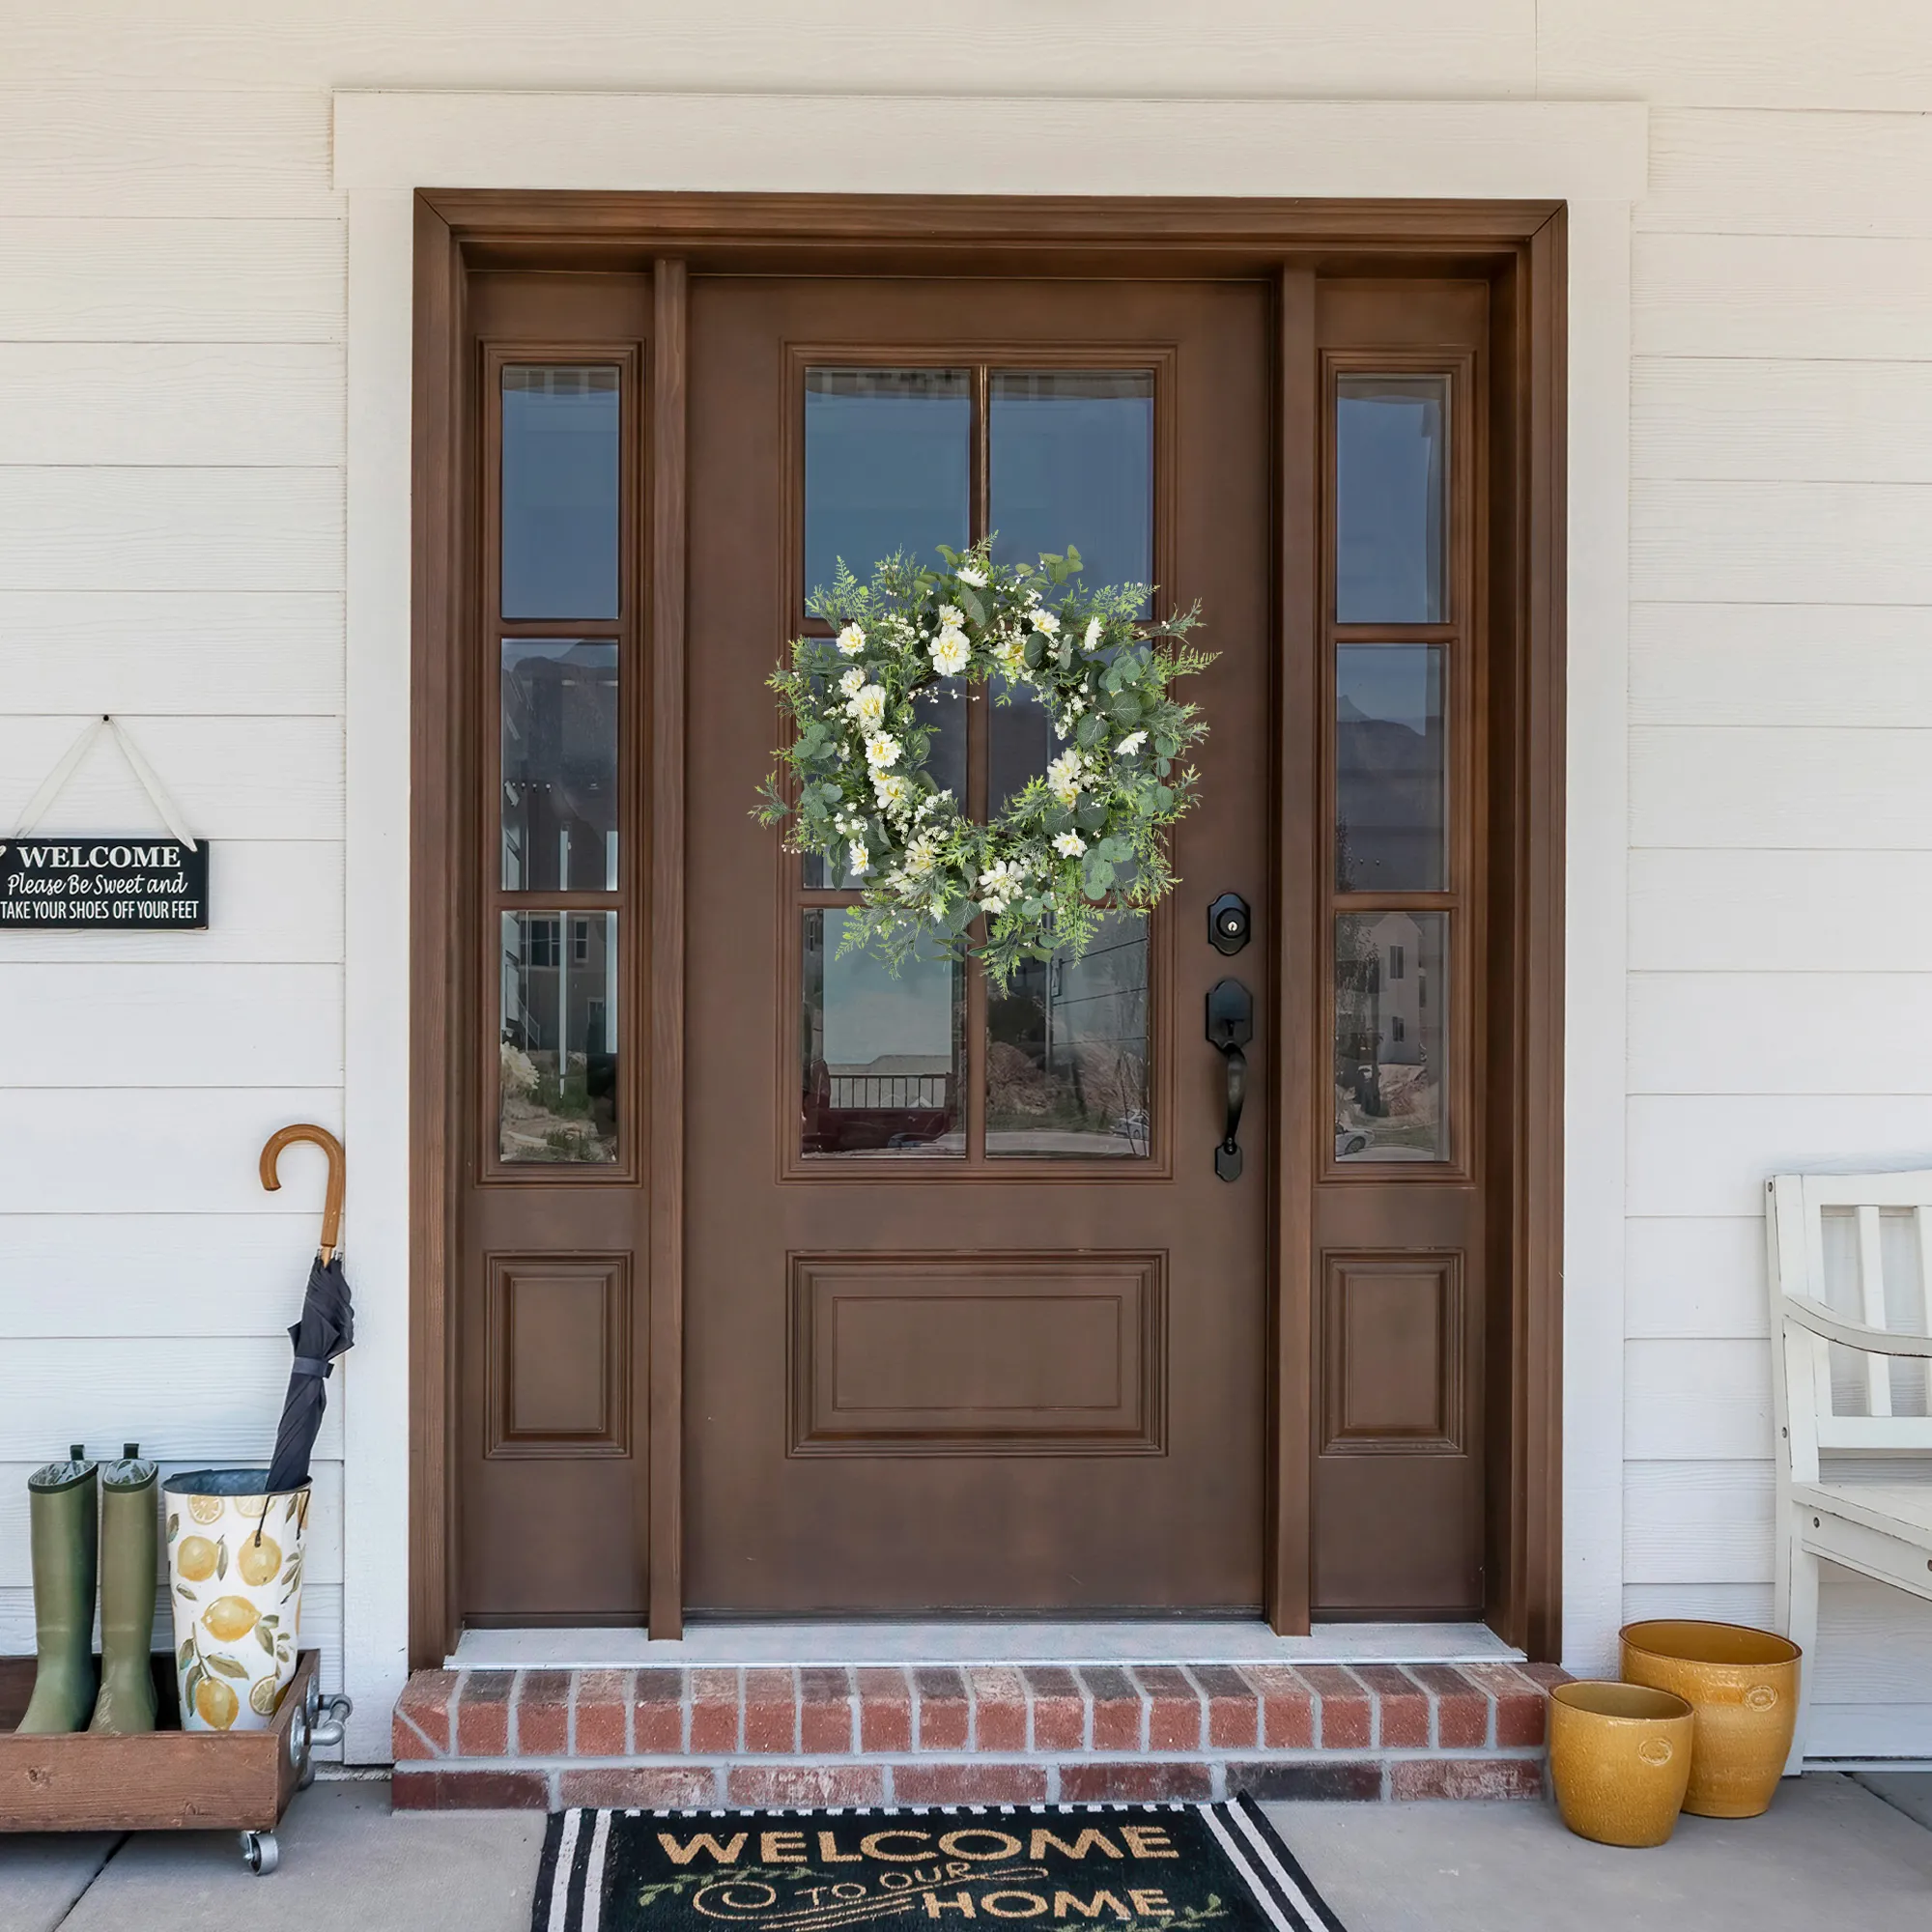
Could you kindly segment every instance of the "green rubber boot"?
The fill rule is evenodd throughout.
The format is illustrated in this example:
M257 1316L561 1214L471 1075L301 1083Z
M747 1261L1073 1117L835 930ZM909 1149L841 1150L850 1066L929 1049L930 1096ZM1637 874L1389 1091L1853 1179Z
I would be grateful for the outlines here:
M69 1462L46 1464L29 1477L31 1555L35 1597L38 1658L34 1692L17 1731L28 1735L76 1732L86 1725L97 1690L92 1644L97 1566L97 1464L85 1460L82 1445L73 1445Z
M156 1463L138 1460L138 1443L127 1443L122 1460L101 1467L101 1496L99 1585L102 1645L100 1686L89 1731L123 1736L156 1729L156 1704L152 1660L158 1551Z

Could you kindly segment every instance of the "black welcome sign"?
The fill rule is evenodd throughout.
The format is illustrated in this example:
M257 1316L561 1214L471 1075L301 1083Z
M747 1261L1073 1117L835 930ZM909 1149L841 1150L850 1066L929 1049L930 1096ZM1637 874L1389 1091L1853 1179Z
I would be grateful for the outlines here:
M0 844L0 930L24 927L126 931L151 928L206 929L209 925L209 844L145 835L108 836L79 839L13 839Z

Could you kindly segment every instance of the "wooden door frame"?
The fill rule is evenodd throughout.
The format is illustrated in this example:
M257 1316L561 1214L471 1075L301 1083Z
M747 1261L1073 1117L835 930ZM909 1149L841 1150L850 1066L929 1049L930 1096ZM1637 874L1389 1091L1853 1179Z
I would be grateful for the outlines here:
M1534 1659L1556 1661L1561 1647L1562 1188L1564 933L1566 212L1563 203L554 192L419 190L415 198L412 470L411 905L443 910L412 922L411 940L409 1644L412 1667L439 1664L456 1641L452 1284L461 1161L459 889L469 861L457 795L466 727L456 650L468 628L467 275L475 269L605 268L653 271L647 593L651 773L651 1000L644 1131L650 1206L649 1622L654 1636L681 1631L685 321L691 271L1240 276L1273 284L1278 327L1275 887L1280 913L1272 970L1277 1107L1270 1231L1266 1614L1279 1631L1308 1628L1315 1119L1295 1098L1311 1090L1311 922L1320 898L1304 787L1317 768L1312 697L1317 499L1314 275L1401 272L1487 276L1496 291L1508 358L1491 387L1508 400L1492 451L1510 514L1492 534L1497 615L1509 638L1510 736L1497 746L1518 809L1492 845L1513 948L1509 999L1486 1070L1514 1129L1496 1155L1493 1357L1509 1364L1491 1414L1490 1622Z

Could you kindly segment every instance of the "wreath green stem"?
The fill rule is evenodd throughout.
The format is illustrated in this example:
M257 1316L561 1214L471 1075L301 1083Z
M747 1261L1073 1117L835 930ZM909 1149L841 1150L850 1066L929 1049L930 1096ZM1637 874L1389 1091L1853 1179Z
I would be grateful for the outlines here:
M1200 611L1145 621L1149 585L1081 586L1079 552L1041 555L1038 565L994 563L990 537L963 553L942 546L939 571L895 553L862 585L841 560L835 582L808 602L838 635L798 638L772 679L792 731L778 755L789 778L770 777L757 816L787 827L787 848L823 858L830 881L852 883L864 903L847 917L842 952L867 947L895 970L917 950L977 955L1002 988L1023 961L1084 953L1108 909L1153 907L1176 884L1165 833L1189 808L1196 773L1181 760L1208 731L1195 707L1170 696L1170 685L1212 661L1184 641ZM982 823L928 771L939 699L983 689L998 705L1031 694L1045 711L1057 743L1052 762Z

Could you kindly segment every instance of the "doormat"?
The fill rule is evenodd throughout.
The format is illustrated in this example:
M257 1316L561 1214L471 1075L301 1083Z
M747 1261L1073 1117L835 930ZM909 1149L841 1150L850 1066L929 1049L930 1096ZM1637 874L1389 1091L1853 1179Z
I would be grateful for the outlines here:
M532 1932L839 1932L880 1925L888 1932L986 1932L999 1922L1031 1920L1073 1932L1343 1932L1340 1922L1252 1799L1228 1804L916 1807L727 1812L572 1809L550 1816L533 1909Z

